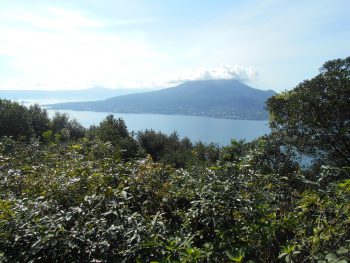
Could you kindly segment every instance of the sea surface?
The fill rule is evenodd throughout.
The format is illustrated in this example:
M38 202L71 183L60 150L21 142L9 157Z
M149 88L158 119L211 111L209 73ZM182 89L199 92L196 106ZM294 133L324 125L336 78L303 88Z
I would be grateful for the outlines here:
M70 117L75 119L87 128L91 125L98 125L108 114L112 114L117 118L122 118L125 122L129 131L133 131L136 133L147 129L151 129L165 133L170 134L175 131L179 134L180 138L187 137L193 142L215 143L221 146L229 145L232 139L250 141L270 132L267 120L242 120L220 119L209 117L174 115L148 114L128 114L101 112L64 110L52 110L48 108L48 113L51 118L56 111L63 113L68 113ZM49 100L26 100L21 102L25 105L29 105L35 103L42 105L53 103L63 102L58 100L51 99Z
M179 134L180 138L187 137L193 142L201 141L205 143L209 143L213 142L222 146L229 145L232 139L250 141L270 132L267 121L255 120L239 120L221 119L205 117L174 115L146 114L126 114L102 112L62 110L60 111L62 113L68 113L70 117L75 119L80 122L83 126L88 127L93 124L97 125L109 114L113 114L115 118L122 118L125 122L129 131L143 131L147 129L151 129L169 134L175 131ZM48 109L49 116L52 117L56 111Z

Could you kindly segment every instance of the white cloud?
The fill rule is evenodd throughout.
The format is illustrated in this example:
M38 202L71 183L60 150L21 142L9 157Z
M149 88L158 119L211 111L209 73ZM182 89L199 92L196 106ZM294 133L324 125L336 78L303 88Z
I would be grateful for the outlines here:
M223 79L235 79L246 82L256 80L258 73L251 67L247 68L237 65L232 65L222 64L216 68L212 68L208 69L202 68L192 71L186 72L179 76L169 81L168 83L177 84L188 81L199 80Z
M152 87L160 87L173 86L184 81L201 79L234 78L245 81L255 80L258 70L259 78L251 84L256 88L281 90L293 87L303 79L312 77L326 60L347 56L350 43L349 18L350 5L347 0L294 1L280 0L257 1L217 1L199 6L195 1L188 1L186 10L175 1L121 1L105 0L97 1L0 1L0 89L23 89L27 88L56 89L86 88L93 86L103 86L111 88ZM222 62L238 64L217 66ZM250 64L254 69L241 66Z
M130 85L130 79L141 78L152 70L153 64L164 56L160 51L156 51L142 36L137 34L129 35L120 34L106 30L109 26L102 21L89 18L82 13L56 8L50 8L42 12L31 13L19 10L0 17L0 56L5 56L9 58L7 63L16 73L16 78L0 78L0 89L31 89L35 88L46 89L72 89L87 88L93 86L105 86L111 88L126 87L123 85Z
M73 30L79 28L98 28L104 25L99 21L87 18L84 14L76 11L66 10L61 8L53 7L49 7L42 10L34 12L30 12L25 10L17 10L13 12L8 12L2 11L0 14L2 16L2 20L14 21L18 24L29 26L36 29L46 29L52 31L62 31Z

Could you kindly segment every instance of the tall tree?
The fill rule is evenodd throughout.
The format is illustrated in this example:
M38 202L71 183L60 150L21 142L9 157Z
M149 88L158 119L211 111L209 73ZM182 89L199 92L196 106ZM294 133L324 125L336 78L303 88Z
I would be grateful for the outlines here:
M33 134L37 137L41 137L42 133L48 130L49 130L49 121L50 123L46 109L42 109L38 104L36 104L29 106L28 111L28 112L30 123L30 124Z
M70 120L69 115L65 113L62 113L56 112L52 119L51 120L50 128L54 133L62 135L66 139L72 138L73 139L77 139L83 137L85 133L85 129L78 121L74 119Z
M281 93L269 99L267 103L268 110L270 111L270 125L274 134L283 137L287 145L295 147L299 152L311 154L322 162L337 165L350 165L350 57L346 57L348 58L332 60L325 63L317 76L309 80L304 81L292 90Z
M114 117L112 114L109 114L100 124L98 127L92 127L91 130L103 141L109 141L115 146L120 148L122 157L125 158L132 158L136 156L139 149L139 147L136 141L130 133L129 133L124 120L120 118L116 119Z
M16 139L23 138L27 138L31 135L31 131L30 122L28 111L26 107L19 104L19 103L8 100L0 100L0 136L12 136Z
M120 119L115 119L113 115L109 114L100 124L98 128L98 132L97 132L100 139L104 141L109 141L114 145L119 145L122 139L128 137L129 134L125 123L123 119L119 118Z

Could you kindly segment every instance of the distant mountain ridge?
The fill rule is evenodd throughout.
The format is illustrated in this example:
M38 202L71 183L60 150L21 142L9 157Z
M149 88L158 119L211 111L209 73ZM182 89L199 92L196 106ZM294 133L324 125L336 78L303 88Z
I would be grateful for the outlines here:
M96 88L92 88L77 90L0 90L0 98L7 99L19 99L23 100L42 99L54 99L64 101L64 100L68 101L101 100L106 99L112 97L135 93L144 91L145 90L121 89L111 89L99 87L94 87Z
M55 104L47 105L55 109L60 109L90 111L97 111L123 113L149 113L156 114L185 115L202 116L232 119L268 119L268 114L265 109L265 103L268 98L276 94L273 90L266 91L253 88L237 80L231 79L223 79L221 80L203 80L186 82L175 87L154 91L114 97L99 101L75 102Z

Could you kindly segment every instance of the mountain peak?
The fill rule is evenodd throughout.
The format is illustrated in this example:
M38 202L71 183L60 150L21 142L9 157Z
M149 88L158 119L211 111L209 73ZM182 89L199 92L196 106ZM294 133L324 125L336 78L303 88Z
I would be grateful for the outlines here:
M267 119L268 115L265 109L265 100L276 93L255 89L235 79L219 79L217 80L205 80L189 81L174 87L155 91L114 97L103 101L72 103L57 104L52 106L57 109L66 109L128 113L142 113L165 114L204 116L220 118L237 119Z

